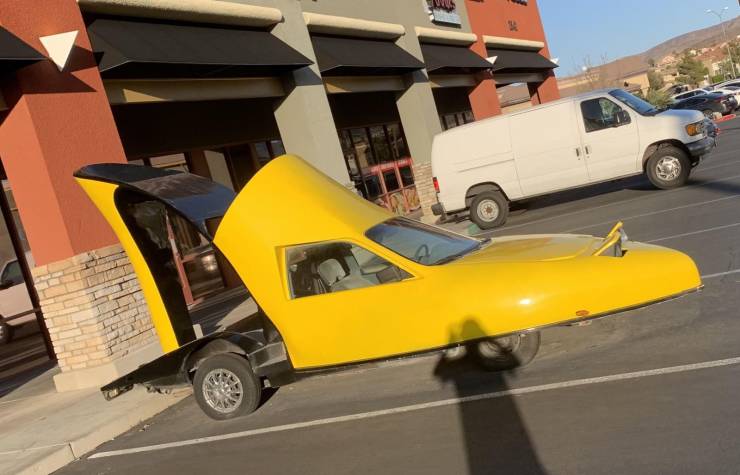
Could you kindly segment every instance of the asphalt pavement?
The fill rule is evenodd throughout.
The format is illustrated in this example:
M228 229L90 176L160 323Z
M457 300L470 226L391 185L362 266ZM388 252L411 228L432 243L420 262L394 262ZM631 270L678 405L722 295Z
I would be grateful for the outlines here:
M263 406L248 418L216 423L202 414L191 397L57 473L138 473L361 474L365 473L422 474L440 473L623 474L739 473L740 463L740 345L740 119L724 123L717 150L693 172L689 186L669 191L654 190L643 178L624 180L535 200L513 212L507 225L491 235L567 232L602 235L619 219L632 239L676 248L694 257L705 280L704 291L686 297L579 326L544 330L540 353L528 367L509 373L483 373L464 360L449 362L437 355L386 363L318 377L269 393ZM468 221L452 227L467 229Z

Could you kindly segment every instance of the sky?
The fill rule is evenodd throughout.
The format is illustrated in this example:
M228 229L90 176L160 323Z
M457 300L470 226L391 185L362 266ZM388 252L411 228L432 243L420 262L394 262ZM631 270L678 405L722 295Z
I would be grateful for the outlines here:
M704 28L718 23L717 16L706 13L707 8L719 11L725 6L729 7L723 18L730 19L740 14L740 7L736 0L619 0L538 0L551 56L559 59L560 67L556 69L557 76L567 76L579 72L588 56L594 66L600 64L603 54L610 61L625 56L642 52L672 37L698 29Z

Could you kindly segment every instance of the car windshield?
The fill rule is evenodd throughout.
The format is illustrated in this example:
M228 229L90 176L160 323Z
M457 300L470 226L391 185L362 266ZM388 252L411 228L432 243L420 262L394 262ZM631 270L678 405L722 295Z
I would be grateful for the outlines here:
M610 92L609 94L616 99L629 107L641 115L654 115L659 112L653 105L621 89L617 89Z
M402 256L423 265L440 265L456 259L478 249L489 240L479 240L470 238L404 218L392 218L369 229L365 234L369 239Z

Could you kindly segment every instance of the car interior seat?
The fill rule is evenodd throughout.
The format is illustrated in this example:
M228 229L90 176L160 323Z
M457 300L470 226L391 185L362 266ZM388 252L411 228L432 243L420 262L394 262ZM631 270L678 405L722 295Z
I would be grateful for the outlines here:
M317 271L323 282L327 285L331 292L373 286L372 282L358 275L348 275L345 270L337 259L332 258L326 260L317 266Z

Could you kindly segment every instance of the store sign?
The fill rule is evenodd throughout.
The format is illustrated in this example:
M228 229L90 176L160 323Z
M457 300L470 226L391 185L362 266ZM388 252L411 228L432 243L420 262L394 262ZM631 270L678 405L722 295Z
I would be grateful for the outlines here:
M438 23L444 23L448 24L461 25L461 19L457 9L455 0L425 0L426 8L431 20Z

